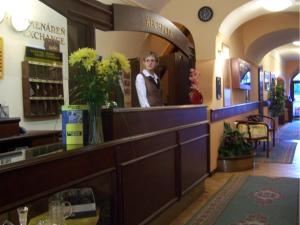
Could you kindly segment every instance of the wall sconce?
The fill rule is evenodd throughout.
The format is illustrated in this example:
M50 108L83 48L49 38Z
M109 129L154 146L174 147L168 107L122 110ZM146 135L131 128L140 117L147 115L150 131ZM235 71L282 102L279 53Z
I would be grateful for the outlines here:
M12 17L11 15L11 24L16 31L20 32L25 31L29 28L30 24L30 21L26 18L25 17L20 15L21 16L17 15L13 15Z
M19 32L24 31L28 29L30 25L30 21L29 18L31 14L31 13L30 9L28 5L28 1L10 0L0 0L0 23L7 19L9 19L11 24L15 30Z

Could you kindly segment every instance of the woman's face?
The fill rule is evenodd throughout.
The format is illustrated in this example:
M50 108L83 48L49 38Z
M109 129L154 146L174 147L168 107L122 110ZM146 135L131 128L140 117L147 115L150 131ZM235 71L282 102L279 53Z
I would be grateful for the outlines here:
M146 70L151 71L153 71L157 65L157 64L156 60L154 56L148 56L143 62L146 69Z

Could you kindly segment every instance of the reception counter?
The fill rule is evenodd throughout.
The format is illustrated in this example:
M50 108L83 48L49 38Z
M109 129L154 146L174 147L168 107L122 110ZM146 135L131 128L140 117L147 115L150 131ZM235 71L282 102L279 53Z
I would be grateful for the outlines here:
M16 163L0 166L0 214L16 207L47 196L56 192L104 175L111 176L112 203L111 210L112 219L110 224L124 225L146 224L162 212L180 200L196 186L203 186L204 179L208 176L209 168L209 124L207 118L207 110L205 106L194 105L192 106L164 107L155 107L147 109L136 108L107 110L103 112L103 125L106 142L98 145L88 146L72 151L64 151L37 157Z

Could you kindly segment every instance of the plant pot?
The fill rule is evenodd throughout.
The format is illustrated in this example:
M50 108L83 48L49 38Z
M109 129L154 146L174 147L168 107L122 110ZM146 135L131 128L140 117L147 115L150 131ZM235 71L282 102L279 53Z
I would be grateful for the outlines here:
M252 154L250 155L240 156L232 157L228 157L218 158L217 166L217 170L219 171L226 172L232 172L248 170L253 168L254 159L254 155Z

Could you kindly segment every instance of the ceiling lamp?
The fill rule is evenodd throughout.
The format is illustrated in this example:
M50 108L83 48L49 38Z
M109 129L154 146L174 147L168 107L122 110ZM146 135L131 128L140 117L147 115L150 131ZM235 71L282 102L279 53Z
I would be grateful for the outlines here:
M293 5L294 1L295 0L271 0L273 1L267 0L258 0L260 5L265 9L269 11L270 11L274 12L283 10Z

